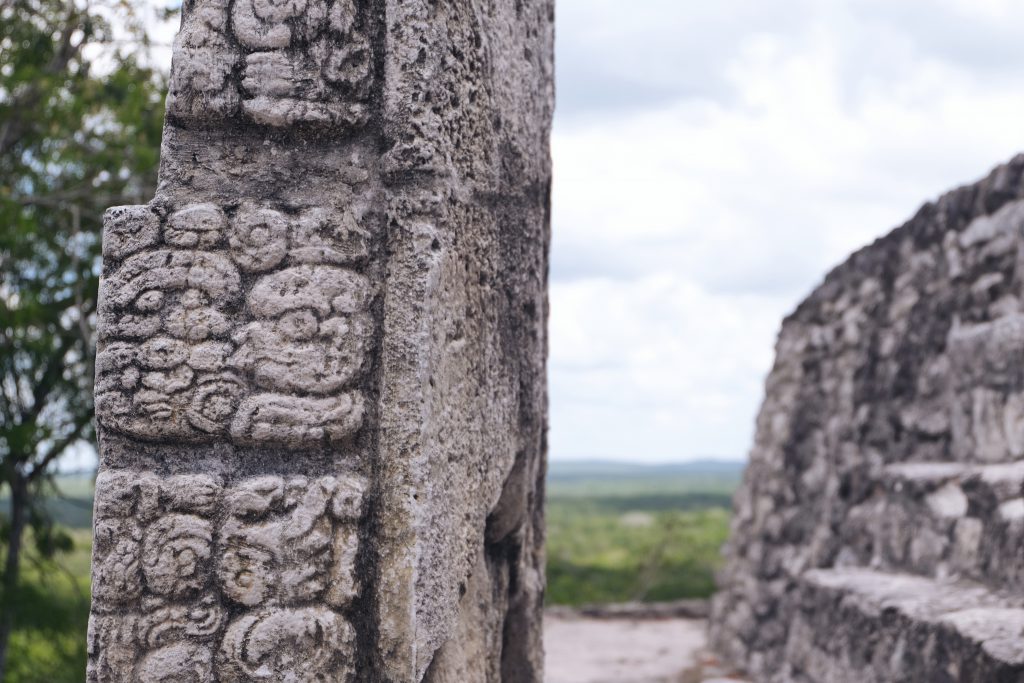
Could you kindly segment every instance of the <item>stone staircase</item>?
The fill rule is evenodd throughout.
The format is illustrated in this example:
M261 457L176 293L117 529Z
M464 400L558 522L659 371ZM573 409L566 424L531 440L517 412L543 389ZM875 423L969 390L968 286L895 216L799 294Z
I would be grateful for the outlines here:
M844 545L834 568L808 571L799 577L801 596L791 626L786 654L793 680L828 681L1024 681L1024 595L1020 591L1024 570L1024 465L1024 461L1001 464L909 463L885 466L870 499L852 508L840 533Z
M924 462L887 465L871 481L865 499L851 507L836 532L841 546L830 568L784 568L779 582L788 584L777 618L760 621L764 630L777 629L778 659L751 672L752 680L792 683L1024 683L1024 461L990 464Z
M783 324L747 471L736 501L725 566L712 610L709 641L725 660L745 670L757 683L1024 683L1024 155L973 186L961 188L924 207L910 222L842 263Z
M1019 683L1024 681L1024 590L1024 461L997 464L909 463L885 466L871 487L870 496L850 510L838 533L842 545L833 567L790 575L794 585L787 608L787 628L782 666L767 679L799 683L888 683L892 682L949 683Z
M1021 636L1024 631L1024 601L993 591L976 582L936 578L865 568L841 568L809 571L800 577L800 598L790 629L786 652L788 678L793 681L880 683L901 681L983 683L1016 683L1024 680L1024 649Z

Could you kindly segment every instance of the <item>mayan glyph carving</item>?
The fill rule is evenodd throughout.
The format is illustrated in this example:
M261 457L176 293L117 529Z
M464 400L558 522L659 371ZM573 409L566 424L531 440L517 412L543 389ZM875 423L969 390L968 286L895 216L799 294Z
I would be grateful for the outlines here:
M229 486L208 475L159 476L146 472L121 470L101 475L97 481L94 616L90 626L90 651L103 654L90 671L90 681L176 681L345 680L351 666L353 631L344 613L361 591L356 571L365 483L358 475L319 478L268 476L250 478ZM132 608L129 617L113 615L128 602Z
M168 103L169 114L188 120L216 119L242 114L256 123L278 127L300 123L322 126L358 125L366 121L373 55L366 31L366 20L354 0L336 0L330 3L308 0L193 0L194 9L188 14L175 43L175 61Z
M298 462L329 451L350 464L338 474L241 476L198 473L159 474L153 469L108 469L98 478L95 510L94 605L90 628L90 681L346 681L353 669L355 631L345 613L363 589L357 570L365 482L353 440L363 425L366 402L362 389L375 322L369 311L375 294L367 275L370 232L361 227L355 201L326 206L243 199L231 202L159 203L110 209L105 216L100 336L97 357L96 410L101 429L141 444L226 444L251 449L249 458L265 458L266 449L284 449Z
M364 398L351 388L365 367L373 323L367 312L373 292L368 279L354 269L366 256L365 236L347 210L339 221L320 207L288 213L247 200L228 213L211 204L188 205L161 220L150 207L121 207L107 212L104 242L106 255L117 265L103 281L100 312L111 322L104 330L97 357L97 416L105 427L143 439L180 438L199 442L229 438L239 444L277 443L315 446L342 440L356 432L363 422Z

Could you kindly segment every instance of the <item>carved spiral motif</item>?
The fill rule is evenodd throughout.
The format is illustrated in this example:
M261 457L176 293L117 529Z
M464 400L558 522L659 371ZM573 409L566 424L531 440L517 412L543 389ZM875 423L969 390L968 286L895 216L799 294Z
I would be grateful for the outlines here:
M261 208L247 201L239 209L234 219L229 239L232 257L239 267L248 272L258 272L268 270L281 263L287 254L288 246L288 221L284 215L273 209Z
M241 395L244 391L244 385L241 380L230 374L208 375L199 379L187 413L188 422L195 428L208 433L221 433L226 432L229 419L234 412Z
M179 605L168 605L147 614L139 621L139 637L148 647L155 648L188 638L203 638L215 635L224 626L225 614L215 595L207 594L197 601Z

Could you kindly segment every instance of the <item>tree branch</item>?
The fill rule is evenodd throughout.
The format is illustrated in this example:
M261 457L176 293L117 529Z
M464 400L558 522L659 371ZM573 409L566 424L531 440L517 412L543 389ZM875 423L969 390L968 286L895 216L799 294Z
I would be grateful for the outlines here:
M39 460L31 470L25 477L26 482L32 483L42 475L47 470L54 460L62 454L70 446L81 439L82 433L91 420L91 415L79 416L73 430L62 439L54 443L43 458Z
M33 383L32 398L32 405L30 409L21 415L21 423L34 422L39 416L45 404L46 398L53 389L64 367L64 361L77 336L69 334L63 334L58 337L60 344L49 358L43 373L39 380Z
M27 123L33 120L32 115L42 96L42 79L36 79L31 86L18 96L8 105L12 115L0 126L0 156L6 156L13 146L22 136ZM72 37L80 21L81 16L73 3L69 3L69 10L63 25L61 42L52 59L45 69L47 75L54 76L66 70L71 61L78 53L85 41L80 41L77 45L73 44Z

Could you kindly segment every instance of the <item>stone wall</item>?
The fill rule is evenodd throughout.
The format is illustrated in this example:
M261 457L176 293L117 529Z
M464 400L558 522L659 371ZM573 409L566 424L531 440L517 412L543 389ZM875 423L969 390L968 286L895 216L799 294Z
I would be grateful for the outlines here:
M921 208L912 220L840 264L783 324L743 484L737 496L727 559L713 608L712 641L722 653L763 681L1024 681L1024 615L1018 595L1024 584L1024 498L1024 198L1024 157L1018 157L976 184L955 190Z
M436 3L420 0L186 0L175 46L157 196L148 205L113 208L105 215L96 392L101 462L96 498L88 681L540 681L546 400L545 385L553 17L551 1Z

